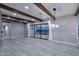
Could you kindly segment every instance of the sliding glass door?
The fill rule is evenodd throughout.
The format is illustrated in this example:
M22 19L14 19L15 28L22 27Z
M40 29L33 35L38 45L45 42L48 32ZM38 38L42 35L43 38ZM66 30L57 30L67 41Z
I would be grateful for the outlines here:
M47 24L43 24L42 27L42 38L44 39L48 39L49 32L48 25Z
M33 24L35 25L31 25L30 28L31 32L30 30L31 37L43 39L48 40L49 31L48 26L48 24Z
M30 28L30 35L31 37L35 37L35 33L34 35L35 32L34 25L31 25Z
M35 25L35 37L37 38L41 38L41 25Z

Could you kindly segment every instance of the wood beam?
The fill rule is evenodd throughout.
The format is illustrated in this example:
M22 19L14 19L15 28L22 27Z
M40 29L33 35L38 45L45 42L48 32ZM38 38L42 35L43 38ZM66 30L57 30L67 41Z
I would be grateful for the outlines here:
M2 19L3 22L9 22L7 23L13 22L20 22L18 21L19 20L14 20L3 18ZM26 22L21 22L19 23L28 23Z
M55 20L55 16L51 14L51 13L43 4L39 3L34 3L34 4L46 13L52 18Z
M29 22L32 22L33 24L33 21L28 20L16 17L4 14L2 14L2 17L9 17L14 19L21 20Z
M5 22L10 23L10 21L2 20L2 22Z
M3 21L7 22L5 21L10 22L20 22L16 20L6 19L8 18L2 18L2 22Z
M0 4L0 8L2 8L12 12L20 14L24 16L25 16L36 19L37 20L42 21L42 19L36 17L28 14L15 9L11 7L5 5L1 3Z

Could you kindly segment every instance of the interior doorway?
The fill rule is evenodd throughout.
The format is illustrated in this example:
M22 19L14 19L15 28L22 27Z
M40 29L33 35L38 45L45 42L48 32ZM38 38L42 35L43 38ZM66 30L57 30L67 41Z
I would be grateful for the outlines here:
M2 32L3 39L11 38L10 37L10 29L8 25L10 23L3 23L3 25L2 29L3 33Z

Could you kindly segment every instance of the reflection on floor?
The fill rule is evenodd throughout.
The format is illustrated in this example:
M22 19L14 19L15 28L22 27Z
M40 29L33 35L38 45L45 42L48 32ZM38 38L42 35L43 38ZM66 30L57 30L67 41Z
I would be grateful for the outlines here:
M68 56L73 55L75 55L73 56L78 55L79 57L79 51L76 46L73 46L61 44L53 42L47 41L48 40L43 40L31 38L30 39L28 38L16 38L18 39L14 39L2 40L0 42L0 55L5 56L41 56L39 55L44 56L63 56L63 55L65 56L70 55Z

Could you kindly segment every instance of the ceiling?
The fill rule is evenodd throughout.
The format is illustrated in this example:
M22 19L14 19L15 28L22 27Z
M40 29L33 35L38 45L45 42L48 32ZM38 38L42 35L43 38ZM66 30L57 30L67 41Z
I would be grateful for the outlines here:
M50 12L56 16L54 17L61 17L71 15L73 15L76 11L78 7L78 4L76 3L49 3L51 4L47 3L42 4L47 7L47 10L48 8ZM56 12L53 11L53 8L56 8Z
M6 5L10 7L15 8L15 9L23 12L31 15L37 17L41 19L46 19L43 17L50 18L48 15L35 5L32 3L3 3ZM29 8L30 9L25 9L25 6L28 6ZM9 14L13 14L10 12L6 13ZM26 18L27 16L24 17L23 15L22 17ZM7 12L7 11L8 10L4 11ZM18 15L17 16L18 18ZM21 15L20 14L20 16L21 16Z
M16 17L18 17L23 19L32 20L32 18L25 16L18 14L16 16L12 14L14 13L4 9L1 9L3 15L4 14Z
M78 4L76 3L42 3L51 13L52 14L56 17L61 17L69 15L73 15L76 11L78 7ZM3 4L13 8L20 11L31 15L39 18L43 20L44 21L51 19L51 17L38 7L34 4L32 3L3 3ZM34 21L38 21L38 20L30 18L30 17L25 16L18 14L14 17L19 17L20 18ZM5 14L9 15L14 16L13 14L14 13L7 10L1 9L2 13ZM56 8L56 12L53 11L53 8ZM25 9L25 6L28 6L28 9Z

